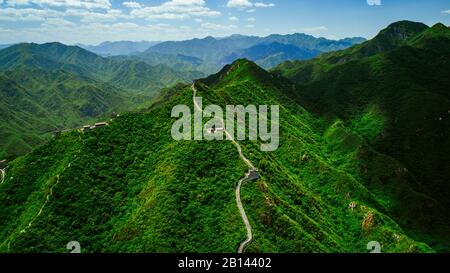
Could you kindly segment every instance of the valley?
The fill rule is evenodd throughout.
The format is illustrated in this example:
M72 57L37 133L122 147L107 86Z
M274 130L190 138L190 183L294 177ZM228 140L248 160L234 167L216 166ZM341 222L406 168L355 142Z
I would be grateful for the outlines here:
M71 47L58 43L40 44L21 44L12 46L0 51L0 114L0 158L6 158L10 159L26 153L48 140L54 132L65 130L110 118L116 112L128 111L141 107L154 97L157 91L167 85L172 85L178 82L189 81L202 74L189 72L183 73L176 71L164 66L151 66L141 62L112 60L101 57L78 47Z

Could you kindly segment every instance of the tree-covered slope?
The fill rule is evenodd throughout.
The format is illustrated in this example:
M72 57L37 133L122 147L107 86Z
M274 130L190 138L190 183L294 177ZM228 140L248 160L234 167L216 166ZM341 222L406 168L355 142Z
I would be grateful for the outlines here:
M407 22L400 22L391 25L371 41L347 50L323 56L315 60L306 62L286 63L278 67L274 72L287 77L297 84L296 93L300 102L313 112L332 118L340 117L378 151L397 159L405 165L404 171L410 174L411 178L408 182L412 187L424 189L441 207L449 207L450 186L447 181L450 176L450 162L448 157L450 146L450 79L448 75L450 71L450 29L441 23L429 28L417 23ZM449 219L448 209L441 215L433 215L437 208L431 204L428 208L431 217ZM365 54L367 48L373 48L376 44L379 51ZM449 239L448 229L441 232ZM395 43L392 37L399 37Z
M176 71L164 65L150 65L142 61L124 58L105 58L88 51L77 46L67 46L60 43L30 44L24 43L15 45L0 51L0 70L12 70L20 68L38 68L46 70L66 70L81 76L91 78L101 82L108 83L117 87L149 96L154 96L159 89L178 82L188 82L194 78L202 76L200 72L184 71Z
M72 73L59 70L49 71L38 69L16 69L11 71L0 72L0 134L0 158L13 157L24 154L45 141L55 131L73 128L98 118L103 118L114 111L124 111L134 105L133 95L109 85L97 82L86 78L82 78Z
M0 80L1 110L2 114L0 118L0 159L24 154L47 139L52 131L59 129L69 129L114 111L122 111L137 107L145 101L152 99L161 88L173 85L179 82L190 82L192 78L199 77L203 74L198 72L174 70L164 65L151 65L138 60L115 58L104 58L81 48L73 46L68 46L58 43L36 44L28 44L24 43L12 46L0 51Z
M64 134L29 154L13 161L7 168L5 182L0 185L0 250L4 252L65 252L67 242L75 240L80 241L83 252L235 252L239 244L245 237L245 229L239 214L234 195L235 186L247 169L230 141L174 141L171 136L171 127L176 118L170 118L174 105L184 104L193 109L191 86L185 86L168 91L146 112L121 115L107 127L84 133L75 132ZM433 229L446 223L429 222L427 206L435 204L434 200L410 187L411 174L405 171L402 163L373 149L363 137L339 120L328 121L308 112L296 102L296 96L289 81L270 74L249 61L239 60L217 74L197 82L198 96L203 97L203 104L234 105L243 104L280 105L280 148L272 153L261 152L259 142L242 141L241 145L245 154L260 171L261 179L244 185L242 189L242 199L253 229L254 239L247 249L248 252L365 252L367 243L374 240L380 242L384 252L432 252L435 241L439 237ZM353 209L349 208L350 203L357 204Z

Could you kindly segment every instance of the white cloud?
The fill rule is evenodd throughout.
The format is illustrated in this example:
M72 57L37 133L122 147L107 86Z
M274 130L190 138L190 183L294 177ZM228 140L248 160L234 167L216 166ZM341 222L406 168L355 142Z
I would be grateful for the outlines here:
M172 0L164 3L158 6L147 6L140 9L135 9L130 12L130 15L137 18L142 18L151 20L158 19L186 19L192 17L210 17L219 16L220 12L211 9L206 6L204 0Z
M133 2L134 1L130 2L123 2L123 6L124 6L128 8L142 8L142 5L139 3L137 2Z
M246 8L251 7L254 5L248 0L229 0L226 6L230 8Z
M258 8L264 8L273 7L276 5L272 3L268 3L258 2L252 3L251 1L247 0L229 0L226 6L230 8L236 8L243 9L255 7ZM253 13L255 10L255 9L251 9Z
M45 20L45 21L42 25L42 26L63 27L72 27L76 26L76 24L70 21L66 20L62 18L49 18Z
M190 39L193 37L204 37L204 34L200 28L191 29L178 27L167 24L152 24L124 22L116 22L112 24L108 22L79 24L75 26L68 26L67 21L60 25L56 20L52 20L47 23L43 22L39 27L35 26L31 27L15 29L5 29L0 27L0 40L6 43L15 43L19 41L23 42L27 41L41 43L53 41L59 41L63 43L70 44L82 43L85 44L97 44L108 40L113 41L128 40L132 41L151 40L179 40ZM215 31L210 32L215 34Z
M19 21L45 21L45 18L50 17L54 17L59 15L59 12L50 10L46 10L30 8L17 9L15 8L2 8L0 11L0 21L10 21L14 22Z
M218 10L206 5L206 0L170 0L158 1L160 4L147 4L157 2L134 0L0 0L3 4L0 9L0 39L4 42L31 41L36 42L59 41L65 43L96 43L108 40L173 40L190 39L196 37L201 38L206 35L217 36L222 35L226 36L234 33L237 28L234 16L229 15L229 24L219 24L207 22L207 18L222 15ZM164 19L178 20L183 19L191 19L196 22L195 26L184 24L179 25L157 24L160 22L144 21L139 19L151 20ZM13 23L15 27L6 27L5 21ZM247 20L241 17L242 22Z
M446 10L444 11L441 12L445 14L450 14L450 10Z
M148 20L156 20L160 19L173 20L178 20L187 19L191 17L187 14L177 13L154 13L147 10L144 10L140 11L133 12L130 14L134 17L140 18L144 18Z
M252 13L256 12L256 9L248 9L247 11L248 13Z
M112 28L116 30L132 30L140 28L138 27L140 26L134 23L128 22L119 22L111 25Z
M66 16L75 17L79 17L80 22L85 23L108 22L114 22L120 19L128 19L131 17L127 14L123 14L121 10L115 9L111 9L104 12L96 12L87 10L79 9L68 9L60 14L58 15L61 17L68 17Z
M380 6L381 4L381 0L367 0L367 4L371 6Z
M118 20L120 18L124 18L125 20L129 16L122 14L121 10L117 10L113 9L112 10L108 10L108 12L107 13L87 12L80 14L81 18L80 21L84 23L108 22L114 22Z
M42 7L65 8L73 8L96 9L107 9L111 8L111 4L109 0L6 0L7 5L12 6L24 6L33 4Z
M270 3L268 4L260 2L257 2L253 5L256 7L266 8L269 7L273 7L276 5L272 3Z
M115 9L111 9L101 12L93 11L86 9L70 8L65 10L57 9L51 9L47 8L43 9L31 8L18 8L8 7L0 9L0 21L7 21L12 22L25 21L46 22L46 25L52 24L56 26L56 22L61 22L62 25L67 26L71 25L72 26L77 25L72 21L75 18L70 18L71 20L67 20L67 17L75 17L76 21L84 23L105 22L113 22L119 19L129 19L130 15L123 14L121 10Z
M328 28L324 26L317 26L315 27L311 27L302 29L302 31L306 32L307 33L315 33L324 31L328 30Z
M159 23L155 25L158 27L171 27L171 25L166 23Z
M233 21L239 21L239 18L238 18L234 16L228 18L230 19L228 20Z
M224 25L207 22L204 23L200 25L203 29L210 30L229 30L234 29L237 27L234 25Z
M180 6L184 6L201 5L205 5L205 1L203 0L172 0L163 4L164 5Z
M249 22L256 21L256 18L252 17L251 17L247 19Z
M248 24L244 27L249 28L253 28L256 27L252 24Z
M28 5L30 4L30 0L6 0L6 4L9 6L13 7L18 6L23 6Z

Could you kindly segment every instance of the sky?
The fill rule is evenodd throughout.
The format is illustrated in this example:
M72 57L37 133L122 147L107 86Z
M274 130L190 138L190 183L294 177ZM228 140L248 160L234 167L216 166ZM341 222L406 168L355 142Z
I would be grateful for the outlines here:
M33 42L40 43L57 41L68 44L96 44L106 41L118 41L122 40L139 41L143 40L152 41L183 40L208 36L221 37L235 34L265 36L272 34L306 33L318 37L337 39L348 37L360 37L371 38L390 23L401 20L419 21L431 26L438 22L450 25L450 0L445 0L0 0L0 45L21 42Z

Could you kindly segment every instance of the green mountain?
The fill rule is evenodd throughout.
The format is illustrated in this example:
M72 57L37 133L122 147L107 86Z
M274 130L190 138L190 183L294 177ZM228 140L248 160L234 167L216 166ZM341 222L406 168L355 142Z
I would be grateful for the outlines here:
M339 50L347 48L352 46L366 41L366 39L361 37L346 38L338 40L331 40L321 37L322 38L317 38L313 36L301 33L296 33L292 34L284 35L274 34L270 35L264 38L264 43L272 43L274 42L291 45L304 49L314 51L327 52Z
M150 96L153 96L160 88L180 82L188 82L202 74L198 72L182 71L176 71L164 65L157 65L153 66L141 61L135 60L115 58L105 58L76 46L68 46L58 43L36 44L18 44L0 51L0 70L11 70L19 68L38 68L48 70L64 70L75 73L81 76L91 78L102 82L111 84L119 88L125 89Z
M440 23L430 28L411 22L400 22L391 25L372 40L344 51L326 55L313 61L305 62L293 62L280 65L274 72L284 76L296 83L298 99L310 111L331 118L341 118L356 132L365 137L370 144L378 151L394 158L405 165L405 170L411 177L409 184L426 192L441 206L446 207L450 205L449 200L450 186L447 182L450 175L450 163L448 155L450 151L450 96L449 92L450 80L448 73L450 69L450 29ZM435 216L448 219L449 212ZM434 213L435 207L430 204L430 214ZM368 48L377 50L368 55ZM447 241L449 236L448 231L446 235ZM396 42L392 37L398 37Z
M429 186L441 176L445 178L448 159L441 155L449 147L448 136L448 116L437 119L430 119L447 101L449 80L441 77L448 70L448 29L438 25L413 35L395 48L372 55L331 64L325 55L313 61L284 64L271 74L251 62L243 59L226 66L218 73L194 82L198 95L203 98L203 105L280 105L280 146L276 151L267 153L260 150L260 141L239 141L243 153L259 171L260 180L245 183L241 189L241 199L252 228L253 238L245 252L367 252L367 244L372 241L380 242L383 252L421 252L450 251L450 219L445 201ZM193 111L193 90L190 85L166 89L157 96L153 105L144 111L125 114L113 120L109 126L82 133L76 131L65 133L10 163L0 187L0 252L66 252L67 242L80 241L82 252L235 252L247 234L236 203L235 187L248 169L231 141L174 141L171 136L172 125L177 119L170 116L175 105L186 105ZM428 178L428 184L421 178L435 163L442 169ZM442 196L450 194L444 182L439 185ZM419 165L411 168L415 156L421 156ZM421 148L412 141L422 141L420 137L429 139L429 143L420 142ZM411 132L413 126L424 126L423 131ZM398 145L394 150L388 149L406 141L409 146ZM398 156L407 152L411 158Z
M149 65L141 61L116 58L104 58L79 47L69 46L58 43L48 43L46 44L17 44L0 51L0 89L2 112L0 119L0 159L14 157L26 153L49 138L52 131L72 128L97 119L104 119L105 115L113 112L129 110L138 106L153 98L160 88L173 85L179 82L189 82L194 78L203 75L198 72L175 70L163 65Z
M160 55L159 62L170 66L173 62L174 56L187 56L201 60L202 64L195 66L196 70L201 71L208 74L217 72L221 67L234 61L240 58L247 58L255 61L265 67L271 68L284 61L292 59L309 59L318 55L319 53L340 50L365 41L365 38L349 38L338 40L330 40L323 38L317 38L310 35L297 33L288 35L272 35L265 37L239 35L235 35L221 38L207 37L203 39L195 39L183 41L170 41L160 43L149 48L142 53L136 55L144 61L154 64L156 56ZM263 58L255 59L254 56L267 55ZM172 56L168 59L164 59L164 56ZM180 60L174 62L179 64Z
M405 44L411 38L415 36L429 28L425 24L407 21L401 21L392 24L382 31L373 39L354 47L350 50L345 50L338 53L331 53L324 59L329 59L330 63L336 64L334 63L345 62L351 60L364 58L365 57L369 57L378 53L384 52L395 49Z
M236 50L253 46L260 41L261 37L234 35L226 38L215 38L210 36L203 39L195 39L183 41L170 41L161 43L151 47L144 52L144 54L155 53L175 55L180 54L186 56L190 56L201 59L205 62L219 66L222 58Z
M101 118L114 111L125 111L133 105L132 95L105 83L100 83L86 78L82 78L76 74L63 71L48 71L40 69L17 69L0 73L0 140L0 158L13 157L27 153L50 137L54 131L72 128L79 126L86 122Z
M234 52L230 55L225 57L222 61L224 63L231 63L235 60L244 58L253 61L262 67L268 69L272 68L285 61L290 60L304 60L311 59L319 55L321 51L313 50L303 49L293 45L286 44L282 44L277 42L265 44L259 44L246 49L241 50Z
M72 132L62 136L11 163L6 171L6 182L0 186L1 218L1 250L13 252L64 252L66 243L76 237L86 252L233 252L246 234L237 210L233 188L246 170L231 142L188 141L180 142L172 140L170 132L174 119L169 117L172 107L179 104L192 106L192 91L188 86L178 90L168 91L167 97L145 113L123 115L105 128L85 133ZM252 225L255 239L246 251L253 252L363 252L368 242L374 240L382 241L385 251L433 251L430 247L413 239L395 221L391 215L397 203L393 194L381 198L369 191L357 165L350 163L361 153L367 154L369 170L381 163L384 173L394 173L402 164L372 150L361 138L340 122L331 124L310 114L291 100L289 87L284 80L278 80L252 63L242 60L227 67L219 74L198 83L198 95L203 97L204 103L235 104L250 102L281 104L281 148L272 154L260 152L258 143L246 141L241 143L244 152L260 171L261 180L243 187L243 200ZM421 221L425 212L421 208L422 202L431 202L427 196L415 193L404 184L408 174L400 173L392 179L402 184L405 194L414 199L416 206L405 206L407 211L414 211L416 221ZM359 205L352 211L347 205L354 201Z
M188 56L181 54L168 54L149 51L144 52L136 55L126 56L126 58L138 60L143 61L151 65L159 65L163 64L175 70L188 71L199 71L206 74L210 74L212 70L212 72L217 72L219 69L216 64L209 63L199 58L195 57Z

